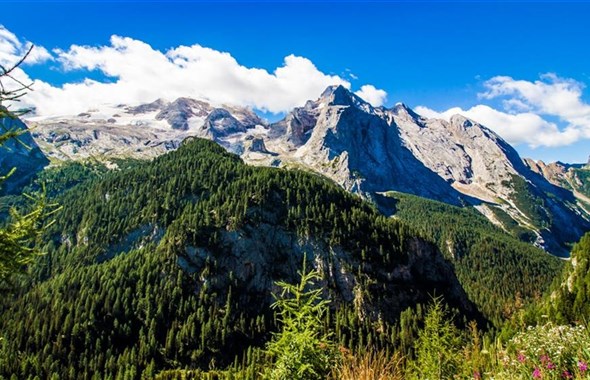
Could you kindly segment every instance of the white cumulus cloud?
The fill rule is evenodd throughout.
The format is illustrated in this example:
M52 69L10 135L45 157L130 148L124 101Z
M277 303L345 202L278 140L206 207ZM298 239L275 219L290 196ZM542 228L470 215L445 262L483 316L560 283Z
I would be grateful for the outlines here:
M379 107L385 103L387 99L387 92L383 90L375 88L373 85L362 85L360 90L355 92L355 94L375 107Z
M73 45L67 49L56 49L52 52L55 60L65 72L78 72L97 71L105 75L105 80L87 79L55 86L38 79L34 80L34 90L28 94L24 100L35 108L38 115L75 114L101 104L139 104L161 98L172 100L178 97L193 97L207 100L214 104L229 104L245 106L275 113L289 110L319 96L329 85L341 85L350 89L351 83L339 76L326 74L318 69L308 58L294 55L286 56L282 65L271 72L264 69L242 66L231 54L198 45L174 47L166 51L161 51L140 40L118 36L112 36L108 45L98 46ZM369 102L383 103L386 92L369 85L361 87L361 91ZM16 36L5 29L3 34L0 30L0 49L10 51L9 47L21 44Z
M0 63L4 68L9 69L24 56L31 46L31 42L25 41L21 41L11 32L0 24ZM35 64L42 63L52 58L50 53L43 46L35 46L27 58L25 64Z
M549 147L566 146L584 139L590 139L590 105L582 100L584 84L569 78L561 78L554 74L544 74L537 81L516 80L507 76L497 76L492 78L484 83L485 91L479 94L481 100L501 99L503 109L499 110L483 104L477 105L466 110L456 107L442 112L438 112L423 106L416 107L416 112L424 116L448 119L454 114L461 114L485 125L496 132L509 142L513 144L525 143L532 147L545 146ZM559 124L545 119L548 117L559 120Z

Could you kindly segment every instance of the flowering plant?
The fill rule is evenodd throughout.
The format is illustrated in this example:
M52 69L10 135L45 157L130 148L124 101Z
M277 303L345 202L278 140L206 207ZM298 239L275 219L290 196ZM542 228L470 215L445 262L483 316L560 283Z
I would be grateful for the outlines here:
M503 352L501 360L505 375L511 374L517 378L528 379L590 379L590 372L588 366L590 362L590 334L584 326L558 326L549 323L538 326L529 326L527 330L514 336L507 344L507 349Z

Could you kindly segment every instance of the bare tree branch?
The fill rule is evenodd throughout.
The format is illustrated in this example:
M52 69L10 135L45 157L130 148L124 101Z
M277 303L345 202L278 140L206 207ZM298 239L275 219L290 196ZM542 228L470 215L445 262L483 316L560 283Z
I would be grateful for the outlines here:
M0 77L5 76L9 74L23 63L27 58L30 54L34 47L34 44L31 44L31 45L27 51L21 58L20 60L8 69L7 69L2 66L0 66L3 72L1 74L0 72Z

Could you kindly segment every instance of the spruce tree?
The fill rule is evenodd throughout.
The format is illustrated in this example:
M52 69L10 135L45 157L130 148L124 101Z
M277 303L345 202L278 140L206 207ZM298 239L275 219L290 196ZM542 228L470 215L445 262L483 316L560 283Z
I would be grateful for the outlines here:
M5 288L10 282L11 277L16 273L23 272L27 265L31 264L39 252L31 247L32 242L39 234L42 229L41 222L47 215L47 211L54 206L48 205L45 195L41 192L41 195L24 195L31 205L29 210L25 212L19 211L15 208L10 209L8 221L0 226L0 289ZM30 85L24 84L13 76L13 72L22 64L33 49L32 45L19 61L9 67L5 67L0 64L0 120L7 118L13 119L25 114L29 110L20 110L12 111L6 103L16 102L30 90ZM16 139L25 131L4 128L0 132L0 145L11 139ZM0 185L16 171L13 167L6 173L0 173Z

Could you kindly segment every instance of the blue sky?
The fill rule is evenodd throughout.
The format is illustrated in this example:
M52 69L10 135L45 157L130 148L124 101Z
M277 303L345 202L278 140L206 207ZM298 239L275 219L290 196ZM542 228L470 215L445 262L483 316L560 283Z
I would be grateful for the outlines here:
M93 2L3 2L0 23L22 43L29 41L45 49L51 57L23 68L30 79L43 81L39 91L50 86L60 89L69 83L79 83L85 79L114 83L130 74L104 68L111 53L99 49L113 46L112 35L143 43L155 51L165 53L180 46L199 46L230 54L239 66L233 68L263 69L272 75L279 67L292 67L289 77L300 71L305 78L311 77L305 62L286 63L285 58L291 56L306 58L320 74L315 81L318 88L336 77L347 82L352 91L360 91L363 85L374 86L363 93L376 102L389 106L401 101L429 116L446 116L451 109L483 122L517 147L521 155L549 161L585 162L590 154L590 99L585 86L590 83L590 60L588 19L590 3L434 2L209 2L173 2ZM267 102L262 95L251 101L239 93L230 99L276 112L300 99L288 96L280 103ZM314 85L294 90L301 97L315 91ZM268 78L270 88L284 88L287 83ZM194 59L195 51L182 52L182 59ZM238 77L238 87L251 80ZM199 52L198 60L211 54ZM83 47L73 54L72 45Z

